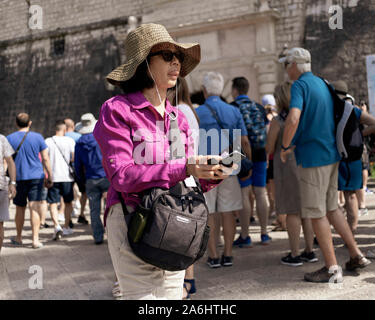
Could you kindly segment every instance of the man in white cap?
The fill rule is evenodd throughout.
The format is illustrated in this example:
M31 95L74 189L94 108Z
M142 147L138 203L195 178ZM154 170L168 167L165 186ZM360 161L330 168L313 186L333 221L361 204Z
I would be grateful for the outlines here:
M104 228L100 217L101 213L101 200L104 195L105 199L110 184L106 177L102 164L102 155L99 146L92 133L95 127L97 121L92 113L87 113L81 116L81 122L76 125L76 129L78 133L82 134L81 138L77 141L75 149L75 166L78 183L85 183L87 196L89 200L91 223L95 244L103 244Z
M284 163L288 154L294 150L297 162L300 178L300 182L302 213L302 218L311 218L314 230L325 260L325 267L315 272L305 274L305 280L311 282L343 282L342 271L337 262L332 241L331 224L340 235L346 244L350 254L350 259L346 264L347 271L365 267L371 263L363 256L356 243L348 225L344 217L338 208L338 166L340 158L336 145L334 116L333 111L333 99L324 81L311 73L311 57L309 51L302 48L293 48L287 52L286 56L280 59L290 79L294 81L291 91L290 111L286 121L282 144L281 158Z

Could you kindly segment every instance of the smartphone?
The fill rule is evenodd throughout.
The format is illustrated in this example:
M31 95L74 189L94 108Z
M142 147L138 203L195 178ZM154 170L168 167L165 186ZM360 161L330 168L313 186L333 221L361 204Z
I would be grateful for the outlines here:
M232 167L233 165L233 163L238 163L243 159L247 157L239 151L235 150L229 154L225 154L219 162L214 158L212 158L208 159L207 163L210 165L220 164L221 165L228 167Z
M219 163L220 164L227 167L232 167L233 165L233 163L239 163L243 159L247 157L239 151L236 150L224 157L222 159Z

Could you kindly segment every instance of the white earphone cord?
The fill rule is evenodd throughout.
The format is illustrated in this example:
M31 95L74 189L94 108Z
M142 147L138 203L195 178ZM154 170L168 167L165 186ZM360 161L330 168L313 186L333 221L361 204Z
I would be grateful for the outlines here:
M162 104L162 100L159 92L158 87L153 76L148 63L147 58L146 59L146 63L152 79L154 82L159 99L160 103L161 104ZM178 86L177 84L178 80L176 80L176 107L178 104L178 93L177 95ZM174 117L169 113L166 111L165 111L173 120L177 119L177 115L176 117Z

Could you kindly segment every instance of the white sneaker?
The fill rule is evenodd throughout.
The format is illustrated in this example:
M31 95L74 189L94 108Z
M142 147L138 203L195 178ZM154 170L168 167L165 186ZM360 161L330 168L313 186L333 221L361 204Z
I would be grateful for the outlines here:
M65 219L64 214L58 214L58 221L61 222L65 222Z
M73 234L73 230L70 228L65 228L64 226L63 231L63 235L65 236Z
M368 214L368 209L366 208L360 208L358 212L358 214L361 218L363 216L367 216Z
M72 216L73 218L77 218L80 214L80 213L79 209L74 207L72 212Z
M74 203L73 207L76 209L80 209L81 207L80 201L79 200L75 200L77 201L74 201Z
M53 240L58 241L56 240L60 240L63 234L63 228L62 230L61 226L57 226L59 227L56 227L54 233Z

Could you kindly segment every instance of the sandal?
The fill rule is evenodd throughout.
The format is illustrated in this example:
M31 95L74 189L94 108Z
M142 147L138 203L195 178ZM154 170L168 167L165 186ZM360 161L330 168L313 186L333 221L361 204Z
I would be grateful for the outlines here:
M190 291L189 289L188 294L192 294L192 295L196 293L195 280L196 279L184 279L184 283L188 283L192 286L190 286Z
M187 288L186 284L184 282L183 287L184 291L185 289L186 295L185 297L183 296L182 300L191 300L190 294L188 289Z
M287 231L287 229L282 227L283 226L279 225L272 229L272 232L283 231Z
M14 237L13 237L10 239L11 243L12 244L16 246L21 246L24 244L21 242L16 241Z

